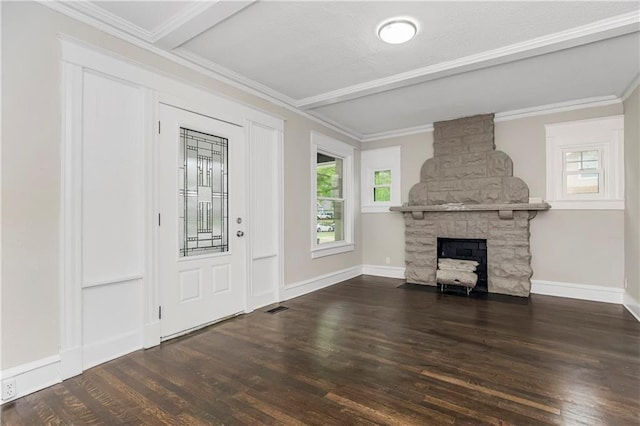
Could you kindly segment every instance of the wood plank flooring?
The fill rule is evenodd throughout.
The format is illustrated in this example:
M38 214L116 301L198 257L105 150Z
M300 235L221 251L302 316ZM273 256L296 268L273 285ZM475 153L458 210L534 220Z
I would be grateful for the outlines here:
M265 313L268 307L147 350L139 351L91 369L60 384L2 406L2 425L62 424L185 424L284 424L288 425L379 424L403 425L420 424L547 424L640 425L640 325L622 306L532 295L527 304L477 299L398 287L403 281L363 276L284 303L289 309L273 314Z

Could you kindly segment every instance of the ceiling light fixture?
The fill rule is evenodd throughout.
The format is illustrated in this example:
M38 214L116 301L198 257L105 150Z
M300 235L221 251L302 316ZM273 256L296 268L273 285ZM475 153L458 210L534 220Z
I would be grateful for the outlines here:
M413 22L407 19L393 19L382 24L378 30L378 37L383 41L390 44L399 44L407 42L414 37L417 32L417 27Z

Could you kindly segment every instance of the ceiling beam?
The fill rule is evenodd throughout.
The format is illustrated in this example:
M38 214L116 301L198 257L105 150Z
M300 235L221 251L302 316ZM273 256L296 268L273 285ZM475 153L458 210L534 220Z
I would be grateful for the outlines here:
M219 0L211 2L198 2L194 7L188 8L185 12L175 16L160 27L154 30L152 37L152 42L163 49L172 50L178 47L254 3L257 0L227 1L223 1Z
M297 100L295 106L302 109L308 110L359 98L366 96L459 74L541 55L640 31L640 10L549 35L489 51L386 77Z

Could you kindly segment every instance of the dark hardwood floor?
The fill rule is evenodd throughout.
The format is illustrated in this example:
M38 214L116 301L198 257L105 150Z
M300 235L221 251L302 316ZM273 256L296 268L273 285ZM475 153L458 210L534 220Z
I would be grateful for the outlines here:
M273 314L265 313L267 308L216 325L149 350L140 351L99 366L65 382L2 406L2 424L14 425L55 424L357 424L543 424L640 425L640 325L622 306L533 295L526 304L500 300L476 299L399 287L401 280L363 276L284 303L289 309Z

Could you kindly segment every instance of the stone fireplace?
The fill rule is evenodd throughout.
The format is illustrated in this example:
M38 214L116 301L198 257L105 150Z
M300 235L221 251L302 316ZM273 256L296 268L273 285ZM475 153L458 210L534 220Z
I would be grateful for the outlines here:
M414 185L410 191L408 206L390 208L403 213L405 222L406 251L405 256L407 282L435 286L438 255L438 240L486 240L486 284L488 292L527 297L530 291L532 274L531 263L529 222L539 210L549 210L548 203L529 203L529 187L520 179L513 176L513 163L505 153L495 150L493 113L443 122L434 123L434 157L426 160L421 169L420 182Z

